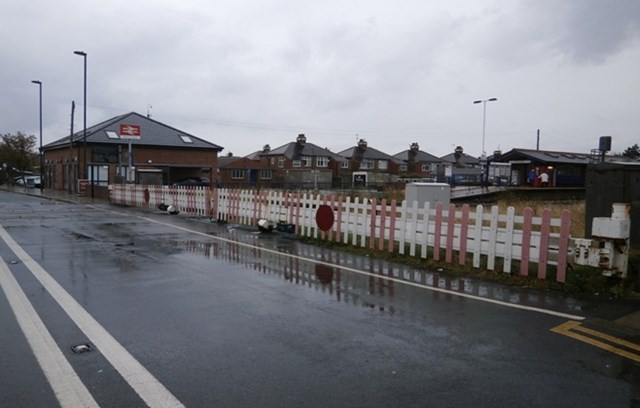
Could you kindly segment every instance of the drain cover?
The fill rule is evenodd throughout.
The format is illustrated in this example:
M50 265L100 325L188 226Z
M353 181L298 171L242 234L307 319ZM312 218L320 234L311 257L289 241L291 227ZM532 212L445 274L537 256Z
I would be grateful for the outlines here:
M77 344L79 345L72 346L71 349L74 353L79 354L91 351L91 345L89 344Z

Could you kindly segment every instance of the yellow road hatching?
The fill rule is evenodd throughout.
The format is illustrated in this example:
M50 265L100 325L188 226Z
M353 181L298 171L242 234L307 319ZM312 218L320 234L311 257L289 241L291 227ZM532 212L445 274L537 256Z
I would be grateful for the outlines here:
M640 363L640 345L582 326L582 323L575 321L568 321L551 329L551 331L559 334L564 335L591 345L626 358Z

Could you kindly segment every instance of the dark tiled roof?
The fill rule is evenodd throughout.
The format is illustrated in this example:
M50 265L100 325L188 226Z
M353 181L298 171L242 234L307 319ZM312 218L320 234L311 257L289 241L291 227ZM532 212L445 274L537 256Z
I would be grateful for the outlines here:
M338 153L340 155L350 160L356 158L360 160L364 159L371 160L386 160L400 164L402 164L402 160L396 158L378 150L368 146L364 149L358 146L354 146Z
M259 155L265 154L271 156L277 156L282 155L291 160L300 160L301 156L320 157L328 157L338 162L343 162L347 160L340 155L332 152L329 150L318 146L312 143L306 143L302 144L295 142L291 142L272 150L267 153L261 152L255 152Z
M457 166L464 166L462 167L471 166L475 166L480 165L480 160L477 158L463 153L457 156L456 153L452 153L445 156L441 157L441 160L447 162L451 163Z
M143 146L157 146L178 148L182 147L193 149L210 149L221 151L222 147L197 137L134 112L112 118L93 126L87 128L86 142L92 144L128 144L129 140L119 137L115 138L109 137L108 131L113 136L118 136L120 124L136 125L140 126L141 139L131 139L132 145ZM70 135L43 146L44 150L69 145ZM72 135L74 143L84 141L84 130L80 129Z
M416 162L424 162L441 163L444 161L439 158L435 156L421 150L418 150L415 155L414 160ZM407 162L409 159L409 157L411 150L409 149L392 156L395 158L404 161L402 162Z
M244 157L230 156L218 157L218 167L222 169L223 168L232 169L245 168L249 168L264 167L260 161Z

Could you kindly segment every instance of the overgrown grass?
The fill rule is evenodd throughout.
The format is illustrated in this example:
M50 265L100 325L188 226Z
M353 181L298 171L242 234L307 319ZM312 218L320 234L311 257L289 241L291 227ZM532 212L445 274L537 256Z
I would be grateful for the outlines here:
M515 211L517 215L522 215L525 208L532 208L534 216L542 216L544 209L550 209L552 218L561 218L563 210L569 210L571 214L571 225L570 234L574 237L585 237L585 215L586 213L584 201L551 201L524 199L512 194L501 197L496 204L500 209L500 213L505 213L508 207L514 207Z
M429 247L427 251L427 258L421 258L421 248L416 248L416 256L410 256L408 246L403 256L395 247L393 252L388 252L386 244L384 250L370 249L368 239L364 247L310 238L300 238L305 242L361 256L373 257L399 263L426 270L433 271L445 276L456 277L467 277L514 286L533 288L541 290L550 290L585 298L616 299L628 297L640 292L640 288L637 283L638 263L629 270L635 268L635 272L630 272L629 278L624 280L603 276L599 269L581 266L570 267L566 274L566 281L562 283L556 281L556 270L554 266L548 266L546 279L537 279L537 264L529 264L529 276L519 276L520 265L519 261L513 261L511 273L502 273L502 258L496 258L495 270L487 270L486 265L486 256L481 256L481 268L473 268L472 263L472 255L467 255L464 266L458 264L458 251L454 251L452 264L445 262L445 251L441 250L440 257L441 261L434 261L433 248Z

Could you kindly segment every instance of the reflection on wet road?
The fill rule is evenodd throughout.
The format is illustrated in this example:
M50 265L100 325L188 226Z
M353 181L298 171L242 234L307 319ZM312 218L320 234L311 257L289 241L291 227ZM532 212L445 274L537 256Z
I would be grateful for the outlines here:
M466 298L481 299L511 307L522 308L578 320L582 320L581 305L575 299L502 286L470 279L450 276L370 257L353 255L300 243L290 236L275 234L263 234L240 229L230 229L229 237L218 235L219 242L169 240L170 244L191 253L214 259L231 261L264 274L272 274L292 283L316 288L340 301L375 309L388 314L417 312L410 306L416 291L407 291L406 285L428 289L437 300L441 296L447 300Z

